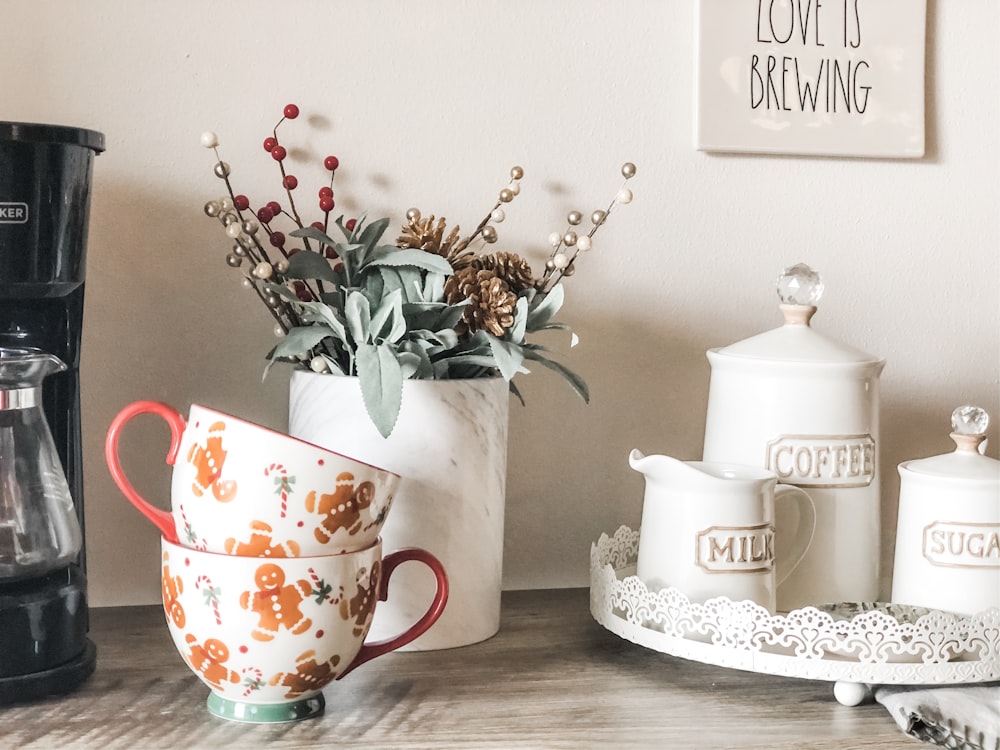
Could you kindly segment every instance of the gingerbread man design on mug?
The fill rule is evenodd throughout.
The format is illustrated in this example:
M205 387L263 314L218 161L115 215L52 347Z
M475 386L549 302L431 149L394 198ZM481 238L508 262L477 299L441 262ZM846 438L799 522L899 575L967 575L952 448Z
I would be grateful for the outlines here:
M287 584L284 569L272 563L267 563L257 568L255 575L256 590L241 592L240 604L243 608L254 612L259 618L258 623L252 634L253 638L260 641L269 641L274 639L280 629L284 628L297 635L306 632L312 625L312 621L301 612L301 604L313 591L312 583L303 579Z
M357 579L355 593L349 598L342 593L339 603L340 615L346 620L354 620L353 631L355 635L367 631L377 600L376 582L380 579L379 563L375 562L370 576L365 570L359 571Z
M216 687L220 687L227 682L235 684L239 683L241 678L238 673L226 666L230 656L229 648L221 640L214 638L209 638L203 644L198 642L197 637L188 633L185 639L190 648L187 658L191 667L202 676L207 683Z
M314 530L315 538L321 543L326 544L341 530L345 530L348 535L353 535L362 529L363 521L362 512L370 508L375 496L375 489L373 483L367 481L359 483L356 487L354 475L345 471L337 477L337 489L332 493L319 493L315 490L308 493L305 502L306 511L320 515L320 524Z
M187 456L187 461L195 468L196 472L192 486L192 493L197 497L202 497L208 490L218 502L231 502L237 495L237 483L233 480L222 481L221 476L224 469L227 452L223 447L223 436L226 426L224 421L217 421L210 426L204 445L197 443L192 444Z
M275 686L281 686L289 688L284 697L291 698L296 698L307 692L321 689L335 679L337 674L336 668L340 665L341 659L340 654L335 654L329 659L318 663L315 650L308 650L299 656L296 662L296 668L294 672L280 672L272 677L268 684Z
M180 596L183 592L183 579L179 576L171 575L169 566L164 566L161 578L161 591L165 612L177 627L183 628L186 622L186 618L183 606L180 602Z
M253 521L251 525L251 531L249 537L245 541L232 537L226 540L225 547L225 553L233 555L259 557L300 557L300 545L293 540L278 543L273 540L271 526L261 521Z

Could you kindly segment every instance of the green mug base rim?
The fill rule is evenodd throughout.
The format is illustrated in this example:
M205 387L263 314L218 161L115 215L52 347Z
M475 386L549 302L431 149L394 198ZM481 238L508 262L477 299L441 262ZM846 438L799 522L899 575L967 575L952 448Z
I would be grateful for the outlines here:
M208 712L216 717L232 721L247 723L284 723L302 720L323 714L325 701L322 693L296 701L277 703L255 703L231 700L210 692L207 701Z

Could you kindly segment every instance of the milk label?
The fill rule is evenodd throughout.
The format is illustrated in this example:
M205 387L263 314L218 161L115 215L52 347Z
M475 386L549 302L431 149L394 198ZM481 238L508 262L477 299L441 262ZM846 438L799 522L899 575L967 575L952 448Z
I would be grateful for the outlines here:
M696 538L696 564L706 572L715 573L741 573L770 571L774 563L774 528L770 523L751 526L713 526L697 533Z

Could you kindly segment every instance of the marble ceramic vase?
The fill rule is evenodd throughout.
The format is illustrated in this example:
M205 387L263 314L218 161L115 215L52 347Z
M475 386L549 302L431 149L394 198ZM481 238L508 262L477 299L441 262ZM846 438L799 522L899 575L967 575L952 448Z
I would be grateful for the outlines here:
M501 378L457 380L405 380L398 423L387 439L378 434L364 407L357 378L295 371L290 382L289 434L298 438L398 473L402 478L382 533L383 545L388 552L411 546L426 549L441 561L448 575L450 592L444 612L434 626L403 649L430 650L462 646L488 639L499 630L504 521L509 395L507 383ZM379 603L369 636L373 640L391 637L409 627L426 609L435 592L435 578L422 566L402 566L393 577L388 601Z

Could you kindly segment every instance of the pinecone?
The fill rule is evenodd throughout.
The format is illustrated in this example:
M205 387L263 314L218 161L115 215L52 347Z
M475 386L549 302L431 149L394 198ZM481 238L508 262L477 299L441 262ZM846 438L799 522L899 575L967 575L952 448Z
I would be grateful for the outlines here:
M467 251L468 239L459 240L459 227L455 225L445 238L444 233L446 221L442 216L435 224L435 217L431 215L425 218L417 217L409 219L407 224L403 226L403 232L397 239L397 246L403 248L417 248L442 256L457 270L469 266L474 255L472 251Z
M496 276L504 281L516 295L534 284L533 273L527 261L518 254L500 251L494 254L482 256L475 256L472 261L472 266L479 270L492 270Z
M446 299L449 304L456 304L467 299L471 302L464 309L460 333L474 333L479 330L485 330L496 336L502 336L514 323L514 313L517 297L510 289L506 282L500 278L491 270L480 270L467 266L448 277L444 288Z

